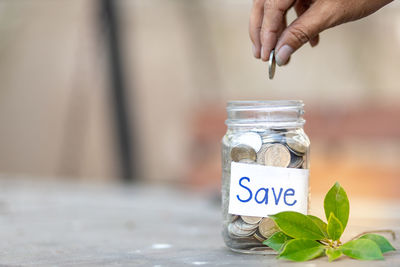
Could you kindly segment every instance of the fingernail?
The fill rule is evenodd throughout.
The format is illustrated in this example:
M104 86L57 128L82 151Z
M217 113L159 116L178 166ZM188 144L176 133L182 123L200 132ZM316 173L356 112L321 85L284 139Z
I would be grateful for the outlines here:
M263 47L261 47L261 57L262 59L265 58L265 51Z
M257 57L256 52L256 48L254 44L252 47L253 51L254 58L255 57Z
M279 65L277 66L281 66L285 64L286 64L289 58L294 51L294 49L288 45L285 45L281 47L278 52L275 56L276 62Z

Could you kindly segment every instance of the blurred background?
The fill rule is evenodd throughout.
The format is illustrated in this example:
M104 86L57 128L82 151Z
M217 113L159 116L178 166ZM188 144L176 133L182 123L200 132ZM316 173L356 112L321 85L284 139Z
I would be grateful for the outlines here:
M140 181L187 186L193 190L216 191L220 188L220 141L225 132L225 105L228 100L301 99L306 103L306 130L312 142L311 165L311 185L313 193L324 194L335 181L339 181L350 195L372 198L400 199L400 3L396 1L366 19L322 32L320 44L314 49L307 45L293 56L289 65L278 69L273 82L267 79L267 64L253 58L247 30L251 1L239 0L57 0L0 0L0 171L2 179L62 179L99 182ZM289 18L294 19L294 12L289 12Z

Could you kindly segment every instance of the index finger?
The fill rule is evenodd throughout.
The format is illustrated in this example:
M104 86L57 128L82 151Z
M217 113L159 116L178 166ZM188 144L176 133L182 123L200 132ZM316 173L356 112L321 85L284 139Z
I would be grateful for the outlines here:
M264 4L265 0L254 0L251 12L249 26L249 31L250 39L252 40L253 46L254 52L253 50L254 55L256 58L260 58L261 45L260 38L260 31L262 23L263 15Z
M270 53L274 48L279 38L278 34L280 34L285 26L284 23L284 17L288 9L294 4L295 0L266 0L264 4L264 16L260 34L261 43L262 47L261 52L261 56L262 60L267 61Z

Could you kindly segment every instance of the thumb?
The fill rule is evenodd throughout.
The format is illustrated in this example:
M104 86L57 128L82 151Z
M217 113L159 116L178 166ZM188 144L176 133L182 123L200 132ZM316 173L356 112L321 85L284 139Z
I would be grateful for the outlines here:
M318 36L319 33L328 27L329 15L316 5L312 5L309 9L289 25L284 31L281 35L277 43L275 50L275 56L276 62L279 66L286 65L291 55L303 45Z

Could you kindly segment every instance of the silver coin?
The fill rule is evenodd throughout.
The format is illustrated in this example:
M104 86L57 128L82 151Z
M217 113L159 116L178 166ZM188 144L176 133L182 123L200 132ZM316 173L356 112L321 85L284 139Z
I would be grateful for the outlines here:
M265 152L267 151L268 147L269 147L273 144L266 144L262 145L262 146L260 150L257 154L257 163L261 165L265 165Z
M257 153L260 149L262 145L262 140L261 136L257 133L253 132L247 132L242 134L241 134L234 137L232 141L233 144L236 145L240 145L238 144L245 145L252 147L255 151Z
M262 136L262 140L263 144L270 143L279 143L284 142L284 137L280 134L275 133L271 134L265 135Z
M228 233L231 235L241 237L245 237L253 235L256 231L256 229L250 230L243 230L238 228L235 223L230 223L228 226Z
M275 74L276 65L275 56L274 50L272 50L269 57L268 65L269 75L269 79L273 79L273 78Z
M241 216L241 219L245 222L249 224L256 224L260 222L262 218L262 217L246 216Z
M285 140L288 146L289 147L293 150L297 152L302 154L306 153L307 150L309 145L309 141L303 136L299 134L291 132L285 135Z
M262 219L259 225L259 231L263 237L268 238L273 234L278 231L280 230L272 219L267 217Z
M250 146L241 144L236 146L231 149L231 157L232 161L236 162L240 162L242 160L246 159L250 160L254 162L256 159L256 154L255 150L251 147Z
M237 219L233 224L239 229L245 231L250 231L256 229L257 229L258 225L259 224L251 224L247 223L241 219Z
M250 159L243 159L239 160L239 163L251 164L255 164L256 162L254 160Z
M301 156L300 157L304 155L304 153L299 153L301 152L296 151L290 147L286 144L286 146L291 153L297 156Z
M284 145L280 144L272 144L272 145L268 147L265 153L265 165L268 166L282 167L287 168L290 163L291 159L291 155L288 149Z
M256 231L253 235L253 237L259 241L260 242L262 243L267 239L263 237L259 231Z
M302 156L299 156L293 153L291 153L291 160L289 165L288 168L298 168L302 166L304 160Z

